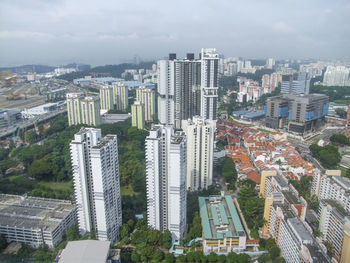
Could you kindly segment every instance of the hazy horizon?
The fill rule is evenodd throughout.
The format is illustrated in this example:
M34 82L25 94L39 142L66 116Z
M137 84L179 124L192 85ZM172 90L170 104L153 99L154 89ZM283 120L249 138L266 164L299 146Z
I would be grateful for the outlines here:
M15 66L29 64L37 64L57 66L74 62L88 64L95 66L130 62L136 54L144 61L161 59L174 51L180 57L184 57L186 53L199 53L202 47L214 47L226 57L234 56L247 58L260 59L271 57L278 59L305 59L309 58L329 60L350 60L350 20L347 16L350 12L350 2L345 0L311 0L307 1L295 0L280 1L276 0L248 0L243 3L236 0L225 0L214 2L196 0L171 2L156 0L143 1L129 0L95 2L91 1L43 0L21 0L17 1L3 0L0 4L0 66Z

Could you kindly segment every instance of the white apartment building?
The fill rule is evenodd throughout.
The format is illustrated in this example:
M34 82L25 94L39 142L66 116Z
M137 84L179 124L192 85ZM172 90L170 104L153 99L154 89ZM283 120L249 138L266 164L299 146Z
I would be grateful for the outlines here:
M161 231L169 229L173 235L173 239L178 240L184 236L186 229L186 146L186 137L182 134L173 134L173 130L171 126L160 125L156 125L152 127L149 135L146 139L145 145L146 151L146 176L147 198L147 214L148 224L150 227Z
M350 73L350 69L346 67L342 66L338 66L336 67L332 66L328 66L324 75L323 82L324 86L350 86L350 82L349 77Z
M327 241L333 245L335 254L335 258L339 261L341 257L343 245L344 235L345 235L344 228L345 224L350 224L350 213L345 211L343 207L336 201L332 200L321 200L318 212L319 226L319 230L323 233L322 240Z
M117 241L119 237L119 229L122 223L121 204L120 194L117 137L116 135L108 135L101 139L101 130L92 128L82 128L75 136L70 145L71 151L72 167L74 186L75 201L78 207L78 219L79 229L82 235L88 231L95 230L98 239L101 240Z
M187 189L189 190L196 191L202 189L206 189L212 184L213 170L213 156L214 136L216 124L216 121L210 120L206 120L198 116L194 116L192 120L183 121L182 126L187 138Z
M4 236L8 242L20 242L36 248L46 245L50 248L54 248L62 241L66 231L68 228L77 223L77 219L76 208L70 201L44 198L31 197L27 197L16 195L12 195L0 194L0 234Z
M314 174L312 186L311 193L317 195L320 200L325 199L334 200L340 203L343 208L350 213L350 179L340 176L340 172L338 173L339 175L333 175L332 171L326 171L326 175Z
M218 64L219 56L215 48L202 48L201 53L201 111L200 116L206 119L216 120L217 103L218 95L217 93L218 89Z
M275 66L275 59L273 58L268 58L266 61L266 68L271 69Z

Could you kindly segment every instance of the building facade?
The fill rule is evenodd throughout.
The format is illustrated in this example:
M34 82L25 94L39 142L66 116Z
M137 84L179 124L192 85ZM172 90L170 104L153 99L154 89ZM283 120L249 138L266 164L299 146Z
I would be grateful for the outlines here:
M144 129L145 121L145 109L144 104L143 104L139 101L135 101L133 105L131 106L132 124L133 127L137 127L139 129Z
M128 109L129 104L128 103L128 87L122 83L118 82L114 83L113 84L113 101L116 110L125 111L129 110Z
M69 228L77 223L77 214L76 208L70 201L53 199L20 196L16 195L10 195L0 194L0 234L6 238L7 242L20 242L36 248L47 245L50 248L54 248L62 241L65 234L68 229Z
M120 191L117 139L116 135L108 135L101 139L101 129L86 128L82 128L75 136L70 145L71 151L72 167L74 186L74 191L75 201L77 205L79 230L81 234L89 231L94 230L99 240L107 240L114 242L118 240L119 236L119 229L122 223Z
M282 95L268 98L265 106L266 122L266 126L274 129L285 128L289 131L301 134L315 130L324 124L325 117L328 113L329 104L328 100L328 96L321 94L300 95L294 94L284 94Z
M216 120L216 116L218 95L217 90L218 92L218 67L219 55L215 48L203 48L201 51L201 111L200 116L206 119Z
M235 205L231 196L211 196L207 197L199 197L199 203L201 220L203 232L203 254L210 254L211 252L227 254L231 252L240 252L246 249L246 245L247 237L240 219Z
M213 169L214 135L216 126L216 122L212 120L206 120L198 116L194 116L192 120L183 121L182 127L186 135L187 139L187 189L189 190L196 191L202 189L206 189L212 184L213 176Z
M300 72L296 74L284 75L282 76L281 93L284 94L309 94L310 84L310 79L311 81L309 74L305 72Z
M200 113L200 74L201 64L200 60L194 60L194 54L187 54L186 59L176 59L176 54L169 54L169 60L164 60L158 61L158 94L159 92L158 101L158 118L161 124L172 125L176 128L181 128L181 121L189 118Z
M108 111L114 109L113 94L113 87L109 86L110 85L105 85L100 88L100 102L101 110Z
M324 86L350 86L350 78L349 80L350 73L350 69L346 67L342 66L335 66L337 67L332 66L328 66L324 75L323 82Z
M171 126L154 125L145 141L146 155L146 176L147 198L147 213L148 225L152 228L162 231L168 229L172 232L173 239L178 240L184 236L186 229L186 140L185 136L181 134L174 134Z
M69 126L81 124L85 124L93 126L97 126L101 124L100 109L100 100L98 97L90 96L85 97L84 93L78 92L80 93L67 93L66 96L67 108L68 120Z
M149 88L141 86L137 89L136 90L136 101L140 101L144 106L145 112L145 121L147 122L151 122L156 120L157 119L156 112L156 104L155 93L154 89Z
M92 126L98 126L101 124L100 107L100 100L98 97L88 96L82 99L81 100L81 123L86 124Z

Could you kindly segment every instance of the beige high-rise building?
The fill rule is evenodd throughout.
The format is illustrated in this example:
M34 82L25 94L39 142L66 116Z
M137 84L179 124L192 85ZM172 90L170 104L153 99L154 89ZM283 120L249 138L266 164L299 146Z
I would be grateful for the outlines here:
M133 127L137 127L139 129L144 129L145 119L145 115L144 106L141 102L137 101L136 100L132 106L131 104L132 121L132 125Z
M108 111L114 109L113 94L113 87L107 85L100 88L100 102L101 110Z
M260 191L259 195L263 198L266 198L267 194L271 192L271 186L269 186L267 178L271 176L276 176L277 174L278 173L274 170L265 170L261 172L261 178Z
M129 110L128 109L128 87L125 85L121 83L117 82L118 83L113 83L113 101L116 110L125 111Z
M141 102L144 106L145 114L145 121L148 122L154 121L156 119L155 108L155 91L152 89L141 86L137 89L136 90L136 100Z
M98 126L101 124L100 109L100 101L98 97L94 96L88 96L81 100L81 123L93 126Z
M341 258L340 263L346 263L350 262L350 224L348 223L347 222L344 226L343 230L344 232L344 236L342 248Z
M67 93L66 96L67 109L68 119L69 126L74 125L76 125L82 123L81 118L81 109L80 102L84 97L84 93L82 92L76 92L74 93Z
M84 97L84 93L79 92L77 93L69 93L66 95L67 107L68 118L69 126L81 124L85 124L93 126L97 126L101 124L100 109L100 101L98 97L90 96Z

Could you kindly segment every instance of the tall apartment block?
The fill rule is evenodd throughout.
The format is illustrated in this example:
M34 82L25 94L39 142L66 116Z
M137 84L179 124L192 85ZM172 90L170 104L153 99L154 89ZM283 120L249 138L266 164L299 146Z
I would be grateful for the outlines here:
M346 227L346 225L350 225L350 213L345 210L340 203L334 200L329 200L325 199L320 201L320 204L318 212L319 225L319 229L322 234L322 239L328 242L333 245L334 251L334 257L339 261L343 252L346 253L343 249L343 242L345 237L346 239L346 234L344 230ZM345 248L347 251L350 248Z
M201 64L200 60L194 60L194 54L187 54L186 59L176 59L176 54L169 54L169 60L162 60L158 61L158 94L159 92L158 101L158 118L161 124L173 125L177 128L181 128L181 121L190 118L195 115L199 115L200 111L200 72Z
M203 48L201 51L201 111L200 116L206 119L216 120L217 102L218 96L217 91L218 93L218 64L219 56L215 48Z
M85 124L93 126L97 126L101 124L100 109L100 101L98 97L90 96L85 97L83 93L66 93L67 108L68 116L68 121L69 125Z
M182 127L186 135L187 139L187 189L189 190L196 191L202 189L206 189L212 184L213 168L213 157L214 135L215 130L216 126L216 122L212 120L206 120L198 116L194 116L192 120L183 121Z
M66 96L67 109L68 119L69 126L74 125L76 125L82 123L81 120L81 107L80 100L84 98L85 94L81 92L77 92L75 93L67 93Z
M263 235L266 237L271 237L275 239L277 245L281 250L281 254L287 263L312 262L331 262L331 261L316 239L311 234L311 228L305 221L307 202L301 197L298 194L293 186L288 184L288 180L282 176L271 173L265 176L265 190L263 191L266 195L265 201L264 216L266 222L263 228Z
M346 67L342 66L335 66L337 67L332 66L328 66L324 75L323 82L324 86L350 86L350 69Z
M155 90L153 89L142 86L140 86L140 87L136 89L136 101L140 101L144 106L145 112L145 121L147 122L151 122L155 120L156 120L156 110L155 106L156 102L155 96Z
M117 241L119 237L119 229L122 224L119 169L118 158L117 135L108 135L101 139L101 130L92 128L82 128L75 136L70 145L74 186L74 194L78 212L78 221L80 233L83 234L88 231L95 230L97 239L102 240Z
M350 180L347 178L341 176L341 170L327 170L324 175L319 174L315 174L313 178L312 186L311 191L312 194L317 195L320 200L324 199L329 200L334 200L338 202L342 205L346 211L350 212Z
M186 141L186 137L181 133L174 134L171 126L159 125L154 125L145 141L146 155L146 173L147 195L147 213L148 225L152 228L162 231L168 229L172 234L174 240L179 240L184 236L186 229Z
M114 109L113 94L113 87L109 86L110 85L106 85L100 88L100 102L101 110L108 111Z
M122 83L116 82L117 83L113 83L113 101L116 110L125 111L127 111L128 107L128 87Z
M305 72L300 72L296 74L286 75L282 75L281 93L284 94L309 94L310 84L310 79L311 81L309 74Z
M348 105L347 115L346 124L344 131L344 135L348 137L349 139L350 137L350 105Z
M145 121L145 109L143 104L139 101L135 101L133 105L131 106L132 124L133 127L137 127L139 129L144 129Z
M329 103L328 96L321 94L300 95L294 94L284 94L282 95L268 98L265 106L266 120L266 126L272 128L277 129L285 127L289 131L302 134L309 131L316 129L324 123L324 118L328 113Z
M86 124L92 126L98 126L101 124L100 109L100 101L98 97L88 96L81 100L81 120L83 124Z

